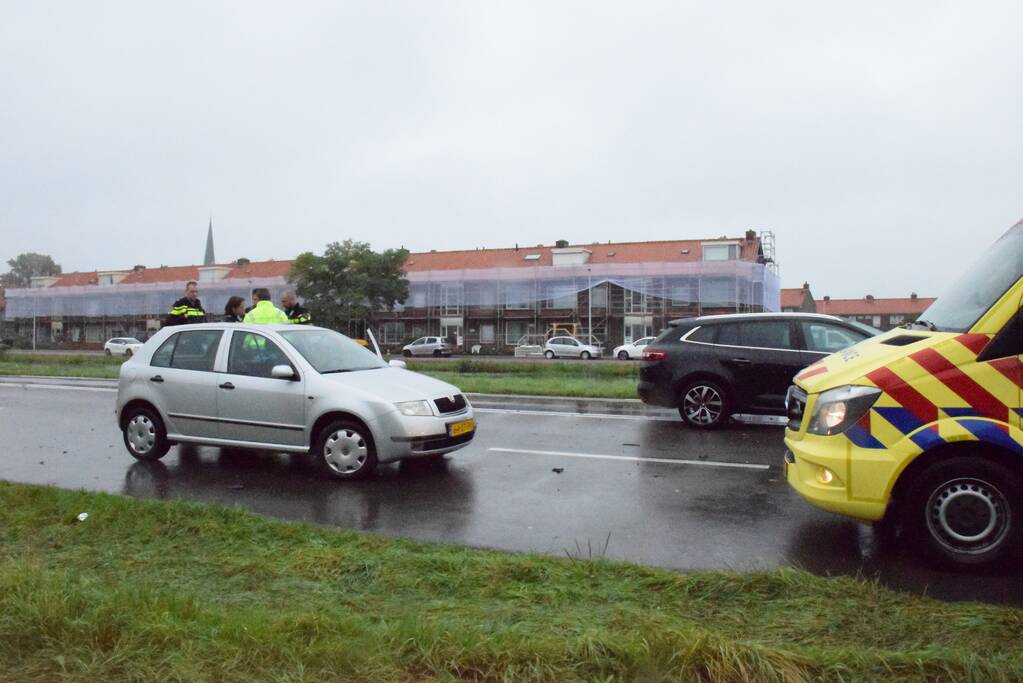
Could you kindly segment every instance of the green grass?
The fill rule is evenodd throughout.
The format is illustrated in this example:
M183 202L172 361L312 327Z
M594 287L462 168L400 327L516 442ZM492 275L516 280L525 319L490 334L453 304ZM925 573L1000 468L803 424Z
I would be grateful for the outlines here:
M408 361L409 368L455 385L466 392L480 393L613 398L636 398L637 364L599 361L562 363L539 360L534 362L464 359L435 361ZM10 353L0 356L0 375L55 376L90 378L117 378L122 357L71 355L41 355Z
M1023 610L973 604L949 604L893 592L859 579L816 577L795 569L761 573L676 573L620 563L510 554L412 542L269 520L238 510L178 502L166 503L0 482L0 680L441 681L582 681L1023 680ZM84 523L74 519L83 510L91 514Z
M0 375L49 376L79 377L86 378L117 378L120 365L125 359L121 357L109 357L104 355L58 354L29 354L13 352L0 353Z

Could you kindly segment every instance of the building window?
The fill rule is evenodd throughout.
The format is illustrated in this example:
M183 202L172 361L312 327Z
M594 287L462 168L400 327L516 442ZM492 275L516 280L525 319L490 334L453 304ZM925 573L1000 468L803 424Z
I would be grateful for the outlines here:
M735 244L709 244L703 246L703 261L718 261L737 260L739 257L739 245Z
M516 345L522 338L528 334L529 330L529 326L528 322L522 321L505 321L505 343L511 345Z
M492 323L483 323L480 327L480 342L484 344L491 344L495 342L495 325Z
M716 278L712 279L706 279L701 282L700 301L703 306L726 306L734 303L735 299L733 295L733 281L730 279L723 279Z
M423 285L412 285L410 288L410 295L406 305L412 308L427 308L427 287Z
M525 310L533 308L533 302L534 298L532 285L527 285L517 284L506 287L504 295L505 303L505 308L511 310Z
M495 283L470 283L465 286L465 302L467 306L472 306L484 308L494 308L497 304L497 288Z
M670 302L672 306L688 306L692 301L692 287L690 283L671 283L669 291L670 293Z
M544 309L575 309L577 302L577 293L573 284L565 284L561 285L553 285L547 288L546 297L543 303Z
M650 311L653 302L651 297L644 293L630 289L624 289L624 309L626 314L643 314Z
M893 314L889 316L889 324L892 326L898 326L904 324L906 321L906 316L901 314Z
M404 337L404 323L400 322L385 322L382 326L382 339L384 344L396 344L401 342Z
M442 315L460 315L462 312L463 290L462 284L447 284L441 286L441 303Z
M598 285L590 290L590 298L591 306L595 308L606 308L608 303L608 285L606 284Z

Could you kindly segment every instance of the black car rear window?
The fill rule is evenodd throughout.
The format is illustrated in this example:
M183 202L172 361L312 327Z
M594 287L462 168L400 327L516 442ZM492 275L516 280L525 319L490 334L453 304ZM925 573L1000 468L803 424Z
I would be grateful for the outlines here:
M720 326L712 325L703 325L687 336L687 340L693 342L714 343L717 336L717 331Z

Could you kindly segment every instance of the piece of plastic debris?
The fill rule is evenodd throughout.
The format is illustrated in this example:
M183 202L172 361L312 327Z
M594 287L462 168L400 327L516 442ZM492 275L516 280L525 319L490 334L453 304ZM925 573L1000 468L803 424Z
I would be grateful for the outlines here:
M563 473L564 469L565 468L554 467L556 468L552 468L552 472L559 474Z
M88 519L89 516L88 513L83 512L83 513L78 514L77 519L79 522L83 522Z

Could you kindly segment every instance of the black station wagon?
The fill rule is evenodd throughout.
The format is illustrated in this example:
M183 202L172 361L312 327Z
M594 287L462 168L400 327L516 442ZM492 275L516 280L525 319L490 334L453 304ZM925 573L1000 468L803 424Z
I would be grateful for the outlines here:
M874 328L833 316L801 313L753 313L709 316L673 321L644 351L638 393L646 404L677 408L684 422L696 428L716 428L726 423L734 413L785 415L785 395L794 377L801 369L833 353L880 333Z

